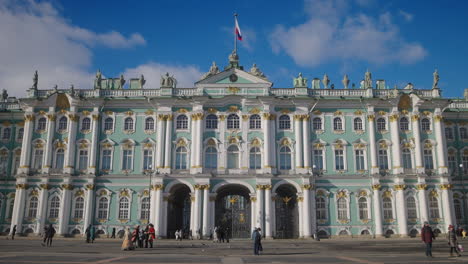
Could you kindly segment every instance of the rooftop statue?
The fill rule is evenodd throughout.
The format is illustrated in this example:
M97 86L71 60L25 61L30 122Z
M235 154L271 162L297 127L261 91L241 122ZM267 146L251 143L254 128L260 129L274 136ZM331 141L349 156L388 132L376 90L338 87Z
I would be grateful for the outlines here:
M369 89L373 88L372 87L372 78L371 73L367 70L365 74L364 84L364 88Z
M303 78L302 73L299 73L298 77L293 79L293 83L294 87L307 87L307 78Z
M74 86L75 85L71 84L70 89L70 95L73 97L77 96L76 95L76 89L75 91Z
M139 81L140 89L143 89L143 87L146 82L145 78L144 80L144 76L143 73L140 77Z
M322 84L323 83L325 89L328 89L328 86L330 82L329 78L327 74L325 74L322 80Z
M6 89L3 89L2 92L2 101L5 102L7 101L8 97L8 93Z
M342 81L343 84L345 89L349 89L348 88L350 81L348 77L349 76L345 74Z
M36 70L33 77L33 83L32 87L33 89L37 89L38 87L38 71Z
M163 76L161 76L161 80L160 81L161 87L166 87L166 88L170 87L171 88L175 88L177 83L176 79L172 76L169 76L169 73L167 73Z
M102 74L100 70L98 70L96 74L95 83L95 88L99 88L98 89L102 88L101 85L102 78Z
M123 89L123 87L126 81L125 80L123 75L121 74L119 79L120 87L118 88Z
M211 66L208 72L203 75L201 79L202 80L219 73L220 72L218 67L214 61L213 61Z
M236 51L234 49L231 54L229 56L229 62L238 62L239 58L239 56L238 56Z
M265 76L261 70L257 67L255 63L254 63L251 69L250 68L250 73L261 78L265 78Z
M433 74L433 88L438 88L438 83L440 78L439 77L438 70L436 69Z

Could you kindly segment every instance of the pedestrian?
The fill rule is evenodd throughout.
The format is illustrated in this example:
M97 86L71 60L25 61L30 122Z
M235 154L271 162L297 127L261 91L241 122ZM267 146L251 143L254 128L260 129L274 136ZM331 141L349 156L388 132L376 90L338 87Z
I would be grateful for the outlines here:
M426 256L429 257L433 257L432 254L432 243L435 238L434 234L428 222L424 222L424 226L421 231L421 238L424 243L425 243L426 247Z
M46 246L45 245L47 238L47 234L48 226L44 226L44 230L42 235L43 237L43 242L41 244L42 246Z
M230 229L228 228L226 228L226 233L225 231L226 237L226 242L229 243L230 233Z
M254 255L260 255L260 251L262 250L261 245L261 239L260 228L255 228L252 234L252 239L254 243Z
M179 229L177 235L178 233L178 240L181 241L182 241L183 237L183 233L182 229Z
M225 235L224 228L220 227L219 232L219 238L221 244L221 242L224 243L225 241Z
M193 240L192 230L190 228L189 232L188 237L189 240Z
M147 225L143 231L144 237L143 236L144 242L144 247L147 248L148 248L148 236L149 226Z
M138 246L139 248L143 248L144 247L145 237L146 236L145 229L141 228L139 231L138 238Z
M90 235L91 243L94 243L95 237L96 235L95 228L96 227L92 226L90 231Z
M112 230L112 233L111 238L117 238L115 237L116 233L116 229L115 226Z
M126 227L124 235L124 239L121 248L121 250L132 250L134 249L132 241L132 234L129 227Z
M449 230L447 235L448 243L450 246L450 257L451 257L455 256L452 254L455 252L459 258L461 255L458 250L458 245L457 236L453 225L449 225Z
M465 239L467 234L466 230L463 229L462 232L462 239L464 240Z
M153 242L155 238L155 231L154 226L153 224L149 224L148 233L148 241L151 249L152 247L153 249Z
M139 225L137 225L132 233L131 242L136 246L134 247L138 247L139 245L138 241L139 239Z
M14 225L14 226L11 232L11 238L13 241L17 230L17 225Z
M46 245L50 247L51 245L52 247L52 241L54 236L56 232L52 224L51 223L47 229L46 236Z
M91 238L91 232L90 234L91 230L91 225L92 227L91 223L86 229L85 231L86 239L86 243L89 243Z
M219 227L215 226L213 232L213 242L219 242L218 239L218 228Z

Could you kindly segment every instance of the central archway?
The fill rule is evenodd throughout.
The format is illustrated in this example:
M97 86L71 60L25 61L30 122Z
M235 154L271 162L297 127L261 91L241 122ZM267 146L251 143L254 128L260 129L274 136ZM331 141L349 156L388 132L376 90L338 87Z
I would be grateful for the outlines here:
M241 185L234 184L232 185L227 185L220 188L217 192L215 207L215 225L223 230L229 238L250 238L251 222L251 205L249 191L247 188Z
M184 234L188 234L190 229L191 202L190 192L190 188L184 184L177 184L171 188L170 192L170 196L168 197L167 218L167 238L174 238L176 230L182 230Z
M295 187L289 184L283 184L276 189L275 211L276 233L276 238L285 239L299 238L299 216L298 209L297 196Z

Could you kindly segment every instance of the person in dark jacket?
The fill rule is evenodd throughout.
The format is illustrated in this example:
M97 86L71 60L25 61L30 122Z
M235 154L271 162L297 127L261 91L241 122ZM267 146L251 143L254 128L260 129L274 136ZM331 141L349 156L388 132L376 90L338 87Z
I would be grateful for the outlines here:
M255 228L252 234L252 239L254 242L254 255L260 255L260 253L258 252L262 251L261 241L261 237L260 228Z
M450 246L450 256L453 257L453 253L455 252L459 258L461 255L458 250L457 234L456 233L453 225L449 225L449 228L447 236L448 242L448 243Z
M85 232L86 236L86 243L90 243L91 237L91 231L92 225L90 224L86 230Z
M52 244L52 240L56 232L52 224L50 224L47 230L46 235L46 242L47 246L51 246Z
M13 241L17 230L17 226L15 224L11 232L11 238Z
M116 238L116 228L115 227L112 229L112 233L111 238Z
M426 256L429 257L433 257L432 254L432 243L435 238L434 234L428 222L426 222L428 221L424 222L424 226L421 231L421 237L422 241L426 244Z

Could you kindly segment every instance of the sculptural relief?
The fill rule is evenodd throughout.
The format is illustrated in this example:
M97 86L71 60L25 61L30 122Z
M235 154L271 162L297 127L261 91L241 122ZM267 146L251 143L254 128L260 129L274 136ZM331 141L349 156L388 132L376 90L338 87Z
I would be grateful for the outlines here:
M293 83L294 87L307 87L307 78L303 78L302 73L299 73L298 77L293 79Z
M343 85L345 89L349 89L348 88L350 81L348 77L349 76L345 74L342 81Z
M325 89L328 89L328 86L330 82L329 78L327 74L325 74L322 80L322 84L323 83Z

